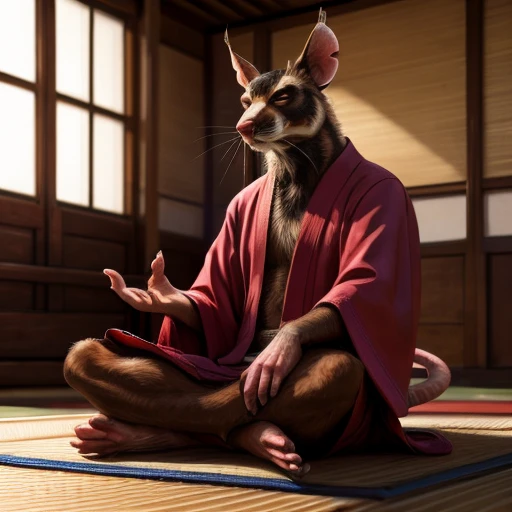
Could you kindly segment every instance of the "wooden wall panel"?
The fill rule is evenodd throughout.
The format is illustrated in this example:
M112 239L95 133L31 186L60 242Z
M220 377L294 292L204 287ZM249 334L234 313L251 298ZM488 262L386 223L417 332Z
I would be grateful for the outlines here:
M491 367L497 368L502 367L512 367L512 253L506 254L494 254L489 256L489 304L488 302L489 309L488 313L489 321L489 360Z
M340 41L340 66L334 81L325 91L333 103L344 130L364 156L391 170L408 186L461 181L466 180L465 12L465 0L429 0L407 0L378 6L328 18L328 25L333 29ZM273 36L273 67L285 67L288 59L297 59L314 24L275 32Z
M429 323L437 324L456 323L463 323L464 317L464 260L462 256L452 257L422 258L422 304L420 322L424 324Z
M166 262L166 274L173 285L180 289L188 289L193 283L197 277L204 263L204 256L197 255L193 255L185 251L180 251L175 249L171 250L164 248L162 249Z
M464 330L464 260L462 256L441 257L422 257L422 297L420 323L418 335L417 346L433 353L442 359L450 366L463 366Z
M28 386L32 387L43 386L67 386L63 374L63 363L60 361L0 361L0 387L9 387Z
M0 226L0 261L5 262L22 263L27 264L34 263L34 257L35 253L34 248L34 230L28 229Z
M159 197L159 227L162 231L166 231L195 238L202 239L204 235L204 212L202 207L196 205L168 199L164 197Z
M464 329L463 325L452 325L448 324L442 325L429 324L427 325L420 325L418 333L417 346L438 356L450 366L457 367L463 366Z
M29 283L8 281L0 281L0 311L11 311L30 310L33 308L34 300L33 296L34 292L34 285Z
M125 218L114 216L106 216L100 213L92 211L74 210L62 208L62 230L64 234L75 235L90 238L95 238L102 239L114 242L130 242L133 234L133 225L131 221Z
M212 115L212 125L226 127L222 128L212 129L212 133L227 131L235 131L235 126L243 112L240 100L244 90L236 81L236 75L232 67L228 49L225 44L223 34L218 34L213 37L212 54L213 61L212 66L213 74L211 87ZM231 161L239 144L238 140L223 144L212 151L213 168L214 206L226 206L231 200L243 187L243 148L241 143L235 158ZM253 43L253 32L248 32L243 34L229 37L233 50L247 60L252 61L254 52ZM234 133L210 137L211 146L223 143L238 135Z
M224 222L226 215L226 207L216 207L214 211L214 229L217 234L220 230Z
M103 313L123 313L126 309L126 305L110 288L110 283L108 277L104 276L105 280L105 284L104 288L96 288L72 286L64 286L64 312Z
M82 339L90 337L95 338L102 338L107 328L124 327L124 316L112 314L94 314L26 313L0 313L0 325L2 325L2 342L0 346L0 358L5 359L23 358L30 359L42 358L49 359L64 358L71 344Z
M195 27L188 26L178 22L166 15L161 15L161 31L160 29L161 42L182 52L200 59L204 59L204 36L202 32L197 31Z
M205 150L204 127L204 93L203 62L180 52L161 43L159 54L159 124L158 193L199 203L203 203L204 175L204 156L198 156Z
M484 176L488 177L512 175L512 145L509 140L512 132L512 41L511 33L512 19L512 2L508 0L486 0L484 4L485 14L484 37L484 121L485 125L484 134Z
M196 240L181 236L167 233L162 233L161 243L166 265L165 272L172 284L178 288L183 289L187 289L193 284L203 265L207 248L202 240Z
M74 236L65 236L63 240L63 266L71 268L77 268L102 271L105 268L112 268L121 273L126 272L126 247L122 244L100 240L91 239Z

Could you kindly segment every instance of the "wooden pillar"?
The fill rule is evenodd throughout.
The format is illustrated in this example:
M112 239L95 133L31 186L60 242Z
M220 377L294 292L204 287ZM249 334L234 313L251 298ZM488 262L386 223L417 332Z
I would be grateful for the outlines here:
M214 220L215 216L214 201L214 171L213 152L210 150L212 145L211 140L213 120L213 104L214 98L212 93L213 73L213 53L212 49L213 43L213 39L212 34L205 34L204 41L204 81L203 85L204 93L204 123L205 127L204 134L206 142L206 150L204 164L204 208L203 215L204 235L203 237L207 244L212 243L214 236Z
M466 0L466 64L467 126L467 247L465 266L465 327L464 366L486 368L487 362L486 262L483 246L483 191L482 187L483 175L483 21L483 0Z
M147 271L159 248L158 207L158 89L158 57L160 38L160 0L143 0L143 15L140 27L141 35L141 110L140 128L141 140L141 184L144 191L143 203L144 233L144 266Z

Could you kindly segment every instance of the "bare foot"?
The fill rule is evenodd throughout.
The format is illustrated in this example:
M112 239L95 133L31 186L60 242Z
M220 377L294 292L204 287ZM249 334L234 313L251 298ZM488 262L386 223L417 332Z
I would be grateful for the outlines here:
M200 443L183 434L149 426L134 425L111 419L104 415L100 414L89 419L88 423L82 424L75 427L75 433L78 439L70 442L71 446L78 449L79 454L94 454L100 457L128 451L153 451L194 446Z
M310 469L309 463L304 464L301 457L296 453L294 443L286 436L282 430L272 423L264 421L259 421L236 429L229 437L229 440L232 445L238 448L245 450L258 457L271 461L279 467L289 472L294 476L304 476Z

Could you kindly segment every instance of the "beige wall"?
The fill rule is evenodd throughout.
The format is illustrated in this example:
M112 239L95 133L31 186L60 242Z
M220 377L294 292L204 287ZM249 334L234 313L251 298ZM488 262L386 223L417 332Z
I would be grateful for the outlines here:
M512 19L512 2L508 0L487 0L483 3L485 7L484 44L484 105L485 127L484 176L489 177L512 175Z
M340 65L336 78L326 91L333 102L345 133L351 138L365 157L376 162L392 171L408 186L412 186L462 181L466 179L465 50L465 13L463 0L409 0L375 7L328 18L327 22L340 40ZM284 67L288 59L297 59L313 26L309 25L280 31L273 34L273 67Z

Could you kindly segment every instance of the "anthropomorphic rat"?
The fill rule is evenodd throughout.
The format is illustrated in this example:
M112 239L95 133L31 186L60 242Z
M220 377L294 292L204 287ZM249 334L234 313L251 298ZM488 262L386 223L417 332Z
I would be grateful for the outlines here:
M244 90L241 100L245 110L236 127L245 143L265 155L267 173L239 193L230 204L222 230L206 256L204 266L190 291L177 291L165 277L162 253L154 259L147 291L126 287L123 278L114 270L106 270L116 294L138 310L166 314L157 345L119 339L84 340L74 344L65 362L65 376L69 384L82 393L102 413L76 428L77 439L71 443L81 452L107 455L122 451L171 449L210 444L245 450L299 477L310 470L305 458L388 443L418 452L441 454L450 452L450 443L439 435L403 431L397 418L406 415L409 407L435 398L449 385L449 371L439 359L415 348L420 302L420 259L418 229L412 206L402 184L389 172L365 159L343 134L324 91L338 70L338 40L325 23L323 11L299 58L285 69L263 74L233 51L225 34L237 80ZM413 358L432 372L427 382L409 389ZM251 364L247 354L256 354Z

